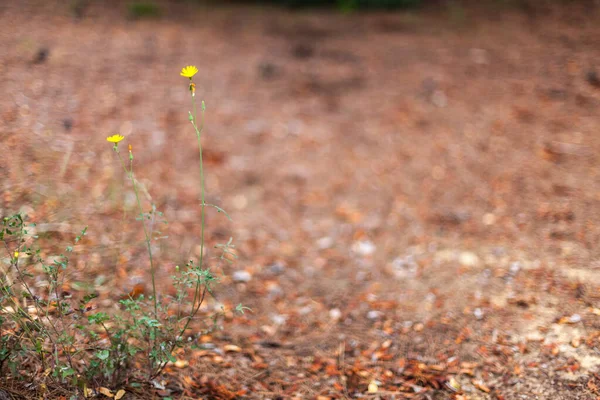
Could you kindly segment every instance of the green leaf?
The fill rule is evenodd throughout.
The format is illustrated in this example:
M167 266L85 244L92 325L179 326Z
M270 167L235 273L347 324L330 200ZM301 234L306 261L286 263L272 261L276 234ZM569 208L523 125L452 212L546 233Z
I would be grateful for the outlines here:
M63 378L74 375L76 372L74 369L70 368L65 368L61 370L61 374L62 378Z
M95 323L100 324L109 320L110 319L108 315L107 314L103 312L101 312L88 316L88 321L91 322Z
M236 307L235 311L240 313L243 314L244 314L244 310L246 310L250 311L252 310L248 307L243 306L240 302Z
M96 353L97 358L98 358L103 361L109 358L110 354L109 350L102 350Z
M232 219L225 210L213 204L205 203L204 204L205 206L214 207L219 213L223 213L231 222L232 220Z

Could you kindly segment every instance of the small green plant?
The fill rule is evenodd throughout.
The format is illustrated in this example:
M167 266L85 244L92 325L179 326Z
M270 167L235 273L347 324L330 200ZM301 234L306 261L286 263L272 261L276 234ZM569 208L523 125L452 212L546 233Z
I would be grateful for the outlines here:
M149 18L156 17L160 16L161 12L159 6L155 3L151 1L135 1L128 4L128 11L129 17L137 19L138 18Z
M423 2L420 0L270 0L266 2L278 4L289 7L294 8L325 7L337 7L337 9L343 12L349 12L359 10L388 9L397 9L414 7L418 6Z
M455 0L447 1L447 11L450 22L458 27L464 26L468 19L468 15L464 6L460 1Z
M137 219L141 223L149 260L149 277L152 288L148 296L131 294L120 300L120 310L99 310L89 305L97 295L92 292L77 300L63 288L68 277L69 261L75 245L80 243L86 234L86 227L62 253L51 261L45 260L40 250L35 248L35 224L27 224L25 216L18 214L1 219L0 239L8 256L0 278L0 374L5 373L15 376L26 376L29 370L31 377L41 370L45 378L53 379L62 384L69 383L85 396L93 394L92 388L119 388L125 381L151 382L161 374L168 363L176 361L175 355L176 349L195 344L189 335L192 322L197 319L200 309L218 281L213 272L205 266L205 221L206 207L212 207L229 218L223 209L205 202L205 185L201 138L202 138L205 104L201 102L201 120L197 120L196 87L192 77L199 71L195 66L186 66L180 74L189 79L188 89L191 96L192 110L188 112L188 118L195 131L199 155L199 171L201 217L200 250L197 261L189 260L182 267L176 266L171 277L175 295L161 295L157 286L156 266L152 248L152 240L156 239L157 219L163 215L152 205L150 212L145 212L140 197L140 188L134 173L134 152L129 144L126 160L122 155L119 145L125 137L118 134L107 137L107 141L113 144L113 149L134 191L138 210ZM230 263L236 256L231 237L228 242L216 246L220 254L217 259ZM209 315L202 334L218 327L220 312ZM235 310L243 314L246 307L238 305Z
M76 357L73 346L75 338L74 327L71 322L79 317L77 313L81 308L74 304L68 293L62 290L73 246L81 240L86 233L86 227L75 239L73 245L68 246L62 254L50 261L45 260L41 255L41 251L30 244L35 237L29 231L35 228L35 224L27 224L19 213L12 216L3 218L0 230L0 240L4 245L8 255L8 267L4 268L0 277L0 368L7 366L11 374L22 373L22 360L36 356L45 374L64 380L76 374ZM41 285L32 284L36 277L40 278ZM43 290L38 290L39 285Z

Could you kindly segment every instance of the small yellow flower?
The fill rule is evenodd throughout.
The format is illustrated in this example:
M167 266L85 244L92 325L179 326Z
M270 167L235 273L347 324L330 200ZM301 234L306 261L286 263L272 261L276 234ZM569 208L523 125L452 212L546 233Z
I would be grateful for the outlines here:
M17 251L14 252L14 257L15 259L19 257L19 252Z
M124 136L117 134L110 136L106 138L107 141L116 144L124 139Z
M181 76L186 77L191 79L198 71L197 67L191 65L183 68L180 74Z

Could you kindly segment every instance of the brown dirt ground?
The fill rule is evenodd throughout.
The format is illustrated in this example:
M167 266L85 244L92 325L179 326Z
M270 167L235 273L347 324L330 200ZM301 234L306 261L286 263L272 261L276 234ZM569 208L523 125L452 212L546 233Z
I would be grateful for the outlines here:
M244 6L194 6L188 3L165 4L160 20L126 19L123 4L92 1L80 19L61 1L22 1L0 3L0 149L2 154L0 214L23 210L40 223L46 246L62 246L80 226L89 225L89 233L78 253L72 280L95 280L105 306L139 282L147 284L147 259L134 216L132 193L104 137L121 131L133 146L138 177L169 223L165 230L170 237L156 247L162 277L198 253L199 215L195 137L187 121L188 99L186 83L178 74L183 64L199 65L198 92L207 105L205 142L209 201L229 211L233 222L209 211L208 247L234 237L240 260L217 270L224 275L216 297L228 310L240 301L254 310L240 317L228 313L222 332L203 339L212 343L208 350L177 355L190 363L168 369L166 392L133 398L170 394L179 398L263 398L592 399L600 395L600 281L599 236L600 171L598 167L600 107L600 9L565 8L540 10L451 8L413 12L340 15L331 11L299 12ZM377 392L367 393L369 384L377 385Z

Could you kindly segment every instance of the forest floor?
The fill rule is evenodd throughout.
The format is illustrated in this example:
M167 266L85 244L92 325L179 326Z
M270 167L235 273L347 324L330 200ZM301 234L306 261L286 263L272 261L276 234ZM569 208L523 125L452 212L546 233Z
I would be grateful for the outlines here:
M96 0L76 15L63 1L31 1L0 4L0 216L21 210L40 225L41 243L49 252L64 247L84 225L90 226L83 245L77 247L72 281L95 281L99 306L109 306L135 287L148 291L148 261L134 209L133 194L105 137L120 132L133 147L137 177L144 184L146 205L155 204L169 222L163 231L170 236L155 247L161 280L199 251L200 215L195 138L187 119L189 97L186 80L178 75L182 65L198 65L197 95L207 103L205 138L208 201L226 209L234 221L209 211L207 222L208 249L233 237L239 258L233 265L215 266L221 281L207 307L245 305L253 310L239 316L227 311L222 331L204 336L205 349L177 355L184 361L168 367L162 390L133 397L332 399L336 398L489 399L594 399L600 396L600 170L597 155L600 151L600 9L463 9L456 5L445 9L392 13L342 14L332 11L297 11L245 6L199 6L188 3L165 4L158 19L129 19L119 1L109 8Z

